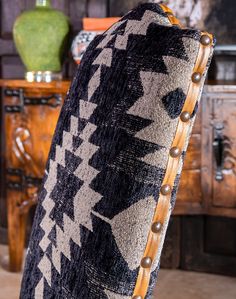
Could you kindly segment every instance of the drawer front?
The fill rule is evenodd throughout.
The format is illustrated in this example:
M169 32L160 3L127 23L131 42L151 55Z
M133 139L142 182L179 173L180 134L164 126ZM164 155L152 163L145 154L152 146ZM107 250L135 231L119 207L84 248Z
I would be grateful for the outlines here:
M213 191L212 206L219 207L232 208L236 209L236 94L234 98L214 99L213 102L213 170L212 177Z
M226 87L220 92L219 86L216 92L208 93L204 102L203 132L202 153L203 157L202 162L202 185L207 214L211 215L232 217L236 217L236 90L233 92L228 86L228 92Z

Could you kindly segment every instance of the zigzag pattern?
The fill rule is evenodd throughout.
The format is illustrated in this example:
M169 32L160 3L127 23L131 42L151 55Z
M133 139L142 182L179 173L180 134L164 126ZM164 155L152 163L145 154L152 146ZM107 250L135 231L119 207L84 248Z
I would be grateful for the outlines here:
M63 230L56 224L56 234L57 246L52 245L52 263L60 274L61 269L61 265L60 261L62 252L69 260L71 259L69 242L71 238L77 244L81 246L80 234L76 231L81 224L92 231L92 223L90 217L91 209L102 197L102 195L92 190L89 185L99 172L94 168L88 165L89 160L95 153L99 147L92 144L88 141L92 134L96 130L96 126L88 122L83 131L79 136L83 141L75 153L76 156L80 157L83 160L74 173L79 178L85 182L76 195L74 199L76 203L74 206L74 220L72 220L65 214L63 215L64 225ZM169 25L167 19L150 11L146 11L140 21L132 20L127 21L123 35L117 35L115 43L115 48L125 50L127 46L128 38L131 34L145 35L148 27L154 16L156 16L156 22L162 22L166 25ZM113 36L111 31L106 34L104 40L96 47L103 49L93 62L93 65L98 65L97 71L93 75L88 84L88 100L91 100L94 93L100 85L101 79L101 65L111 67L112 59L112 49L106 47L111 40ZM77 131L69 132L63 131L62 146L56 145L56 161L61 165L65 167L65 150L73 152L73 132L76 136ZM80 117L88 120L97 105L86 101L80 100L80 107L82 108L80 112ZM48 273L50 273L50 260L44 255L39 267L50 285L51 279ZM75 124L78 120L72 116L70 129L79 127ZM48 216L53 208L52 204L51 209L47 210ZM115 25L115 30L122 22L119 24ZM46 230L42 223L41 227ZM50 223L52 228L54 223Z
M94 201L94 205L99 199L100 201L101 196L92 190L89 186L90 183L97 173L97 171L93 168L88 165L88 161L96 151L97 147L91 144L88 140L92 133L96 130L96 126L89 123L87 124L79 136L83 141L80 146L75 152L74 154L82 159L82 161L74 172L74 174L84 182L82 186L79 190L74 198L74 220L71 220L65 213L63 216L63 220L64 226L62 231L59 226L56 226L56 238L57 246L52 246L52 260L53 264L59 273L61 272L61 255L62 253L71 261L70 244L71 238L76 244L81 245L80 236L78 232L78 226L83 225L92 231L92 225L90 217L91 207ZM91 105L90 113L92 114L95 105L87 102L87 106ZM86 116L82 109L81 114L88 119L90 115ZM68 143L67 147L73 145ZM82 103L82 107L84 101L80 100Z
M71 119L70 132L63 131L63 139L62 146L56 145L56 154L55 161L50 160L50 165L49 176L45 184L45 187L47 191L47 199L43 203L46 213L40 225L45 232L44 236L40 243L40 247L43 249L44 253L51 242L48 237L49 234L54 225L56 226L56 246L52 244L52 256L51 260L44 254L41 261L38 266L43 275L39 283L39 286L43 286L42 280L45 278L50 287L51 285L51 262L59 273L61 272L61 254L64 254L71 261L70 244L70 240L72 240L79 245L81 245L80 236L78 232L78 226L83 225L92 231L92 225L90 217L91 208L96 202L100 200L101 196L90 188L89 185L93 178L97 175L98 171L88 165L89 160L96 151L98 147L89 143L89 139L92 134L96 130L96 126L88 122L79 137L84 141L74 153L74 154L82 159L82 162L74 172L74 175L81 179L84 183L77 193L74 199L76 203L74 209L74 221L64 213L63 218L64 222L63 230L50 218L50 214L55 205L54 201L50 199L50 195L57 181L56 169L58 164L65 166L65 160L66 150L73 152L73 136L78 136L78 118L72 116ZM87 120L88 120L96 106L95 104L80 100L81 106L81 116ZM38 286L35 291L42 292L42 291ZM35 292L35 296L39 296L39 294ZM48 183L50 180L50 187L48 187ZM52 175L53 182L52 183L51 176Z
M128 14L103 34L93 41L84 56L70 94L72 98L65 102L56 132L49 158L47 178L44 184L43 198L39 211L38 223L36 223L34 237L38 234L40 241L31 244L22 286L21 299L46 298L111 299L130 298L137 276L141 257L143 253L150 224L158 198L165 171L170 142L175 131L178 114L185 99L186 88L195 58L200 35L195 30L181 30L171 25L168 19L158 5L144 4ZM150 298L158 267L161 248L153 265L156 269L151 273L150 288L146 299ZM168 218L163 230L163 241L168 222ZM34 282L30 280L29 275L34 275Z
M174 128L171 130L174 134L174 129L176 126L177 121L176 117L170 117L173 112L171 111L172 107L165 109L164 103L161 101L153 102L154 98L164 99L169 92L178 90L178 94L183 93L183 100L178 104L174 105L174 107L178 107L180 112L182 110L182 106L184 102L186 93L187 93L188 79L191 74L191 70L189 68L189 63L187 59L183 61L177 57L167 56L163 56L163 60L167 69L167 73L158 73L143 71L140 72L144 93L127 112L129 115L133 115L145 118L150 120L151 124L136 133L135 137L151 142L157 143L164 148L161 149L148 154L141 158L141 160L149 164L158 166L164 168L166 164L166 160L162 158L165 157L169 147L170 147L173 136L170 136L170 127ZM188 39L183 38L183 44L186 49L192 47ZM180 66L183 74L176 77L176 70ZM170 81L168 88L160 83L168 79ZM152 87L158 85L158 89Z
M75 116L71 116L70 132L63 131L63 139L62 146L56 145L56 152L55 161L51 160L49 162L49 170L48 177L45 183L44 187L47 191L47 195L42 204L42 205L45 210L45 215L43 219L40 224L40 227L44 230L45 234L39 244L39 245L45 253L51 241L50 242L49 235L54 226L56 225L56 229L57 235L63 242L58 242L57 247L52 244L52 262L46 254L44 254L38 266L41 271L43 275L37 286L35 290L35 297L39 299L43 292L44 282L44 277L46 280L50 287L51 285L51 261L60 273L60 254L62 253L70 259L70 254L68 232L68 224L63 232L53 219L51 219L50 214L54 207L55 203L50 197L50 195L57 182L57 168L59 164L65 167L65 160L66 150L73 151L73 136L77 136L78 120ZM67 218L65 223L71 222Z
M117 35L115 43L115 48L125 50L127 47L128 40L130 35L146 35L147 31L148 28L151 22L164 25L167 26L171 26L170 22L169 21L166 17L159 15L152 11L148 10L146 10L141 20L128 20L126 25L125 30L123 35Z
M43 282L45 278L51 287L51 261L59 274L61 271L61 254L63 254L71 261L70 244L71 238L76 244L81 245L80 235L77 230L81 224L92 231L92 224L90 216L92 207L100 200L102 196L90 188L90 184L94 177L98 174L97 170L89 166L89 161L93 154L97 151L98 147L90 143L89 139L97 127L88 122L79 137L84 141L74 153L78 157L82 158L82 162L74 172L75 175L84 182L74 199L74 221L64 213L63 218L63 230L50 218L50 214L55 205L54 201L50 199L50 194L55 186L57 181L56 169L58 164L65 166L65 162L66 150L73 153L73 136L78 136L78 118L72 115L70 122L70 132L63 131L62 142L62 146L56 145L55 161L50 160L50 164L49 177L47 181L50 181L50 188L45 182L45 187L48 195L43 203L46 213L40 225L45 234L40 243L40 247L45 251L50 243L48 236L55 224L56 232L56 246L52 244L52 255L51 260L44 254L38 266L43 275L36 288L35 296L40 296L43 292ZM88 96L89 100L100 84L101 65L111 66L112 54L112 49L103 49L99 55L93 63L93 65L99 65L97 72L95 72L88 85ZM80 118L88 121L94 110L97 105L86 101L80 100ZM51 170L51 163L54 168ZM51 174L53 177L51 181Z

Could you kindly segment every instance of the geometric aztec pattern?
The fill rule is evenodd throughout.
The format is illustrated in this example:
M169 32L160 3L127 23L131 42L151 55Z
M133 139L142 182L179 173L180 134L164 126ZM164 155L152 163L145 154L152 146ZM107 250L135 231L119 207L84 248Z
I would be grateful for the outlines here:
M150 225L159 196L160 189L167 165L168 153L176 130L178 119L184 104L191 74L198 53L200 32L171 25L166 14L157 4L143 4L132 10L103 34L96 37L85 53L62 108L52 143L36 213L24 271L20 299L45 298L126 299L132 296L138 273L140 261L144 251ZM150 298L157 278L161 253L160 249L153 266L149 287L146 298ZM173 209L182 164L179 169L171 199ZM168 222L168 218L163 231L162 244Z

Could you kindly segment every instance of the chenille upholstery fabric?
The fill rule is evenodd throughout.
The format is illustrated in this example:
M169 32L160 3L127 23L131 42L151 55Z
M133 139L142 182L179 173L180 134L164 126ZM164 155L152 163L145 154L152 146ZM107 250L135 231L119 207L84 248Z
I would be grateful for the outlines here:
M62 108L53 140L46 168L43 185L39 198L22 281L21 299L44 298L122 299L131 298L134 290L152 219L160 194L160 189L165 174L169 152L176 130L179 117L185 101L200 42L200 31L180 28L171 24L166 13L156 4L143 4L130 12L103 34L95 38L86 51ZM162 247L170 215L174 205L183 160L188 142L187 138L172 192L170 209L162 231L162 243L157 255L152 264L151 275L146 299L150 298L157 278ZM197 109L197 103L191 118L190 133Z

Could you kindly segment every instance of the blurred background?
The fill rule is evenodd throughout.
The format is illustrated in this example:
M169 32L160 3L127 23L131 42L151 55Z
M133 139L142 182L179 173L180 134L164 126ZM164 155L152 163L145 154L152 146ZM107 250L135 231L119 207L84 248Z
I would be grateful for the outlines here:
M0 95L1 99L0 184L0 299L14 299L19 297L19 288L23 261L31 229L37 198L51 141L61 106L84 51L93 37L109 27L117 19L108 19L108 17L118 18L143 1L133 0L0 0ZM175 209L169 225L161 262L162 269L154 299L171 299L232 299L236 298L236 17L236 0L168 0L162 2L170 7L185 26L198 28L213 33L218 41L202 97L201 104L186 158ZM48 10L57 9L63 13L56 16L50 11L42 22L41 15L23 18L21 13L35 9L35 5L39 7L46 5Z

